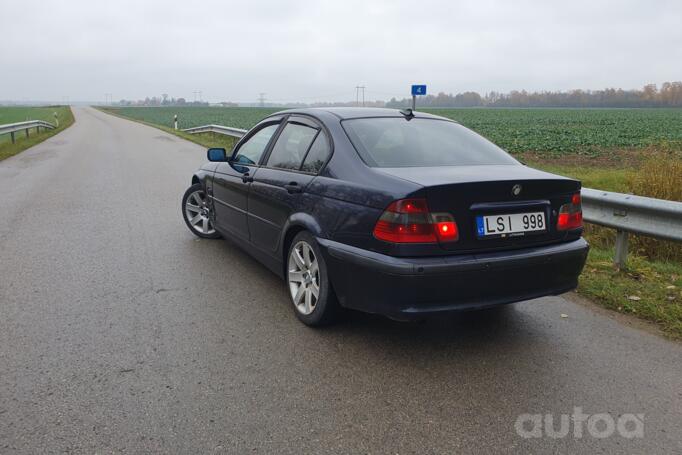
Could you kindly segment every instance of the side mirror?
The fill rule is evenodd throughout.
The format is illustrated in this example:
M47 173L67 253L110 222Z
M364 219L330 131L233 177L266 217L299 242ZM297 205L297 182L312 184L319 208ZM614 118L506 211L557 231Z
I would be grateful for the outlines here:
M209 161L214 162L224 162L228 161L226 150L223 148L209 148L207 151L207 157Z

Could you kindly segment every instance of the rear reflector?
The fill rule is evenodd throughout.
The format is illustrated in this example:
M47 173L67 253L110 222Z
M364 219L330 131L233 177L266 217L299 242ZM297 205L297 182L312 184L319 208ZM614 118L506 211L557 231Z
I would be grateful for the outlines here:
M562 205L559 211L557 223L557 230L563 230L576 229L583 226L582 217L581 198L580 193L572 194L571 203Z
M430 213L425 199L405 199L392 202L383 213L376 224L373 233L376 239L394 243L424 243L450 242L458 240L458 229L454 218L449 213Z

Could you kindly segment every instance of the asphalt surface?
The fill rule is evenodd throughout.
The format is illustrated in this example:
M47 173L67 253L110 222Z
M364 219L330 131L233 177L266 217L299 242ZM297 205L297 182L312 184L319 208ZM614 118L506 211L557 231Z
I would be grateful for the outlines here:
M682 346L620 322L564 297L544 298L491 311L470 313L421 324L400 323L373 316L352 314L341 324L321 330L306 328L295 319L283 283L230 242L198 240L186 228L180 215L180 197L205 155L204 149L158 130L86 108L75 109L76 124L55 137L0 164L0 454L15 453L489 453L682 453ZM628 439L617 434L603 439L592 437L583 426L583 438L567 437L522 438L514 428L519 414L553 414L556 423L577 406L586 414L609 413L615 420L623 413L644 414L644 437Z

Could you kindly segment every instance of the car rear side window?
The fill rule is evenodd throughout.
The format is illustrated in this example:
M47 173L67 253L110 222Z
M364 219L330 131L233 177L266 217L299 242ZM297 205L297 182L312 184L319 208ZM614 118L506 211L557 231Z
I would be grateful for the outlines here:
M329 157L330 153L329 141L324 133L320 132L313 143L307 155L301 168L302 171L313 173L318 173L324 165Z
M234 160L239 163L248 164L257 164L266 148L272 136L280 125L278 123L270 125L264 127L257 132L241 145Z
M394 118L371 118L351 119L343 121L343 127L363 160L369 165L375 167L420 167L474 165L517 164L519 163L503 150L474 132L456 123L444 120L412 118L410 121L403 117Z
M288 123L282 131L273 148L267 163L268 167L298 170L319 129L297 123Z

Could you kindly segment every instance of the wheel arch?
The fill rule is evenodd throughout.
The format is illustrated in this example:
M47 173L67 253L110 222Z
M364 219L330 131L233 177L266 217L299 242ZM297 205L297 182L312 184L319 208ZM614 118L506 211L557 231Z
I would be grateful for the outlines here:
M299 212L291 215L282 230L280 245L281 245L282 271L284 277L286 278L286 271L288 259L287 257L290 245L296 235L303 231L308 231L314 236L318 237L322 235L322 230L319 224L315 218L308 214Z

